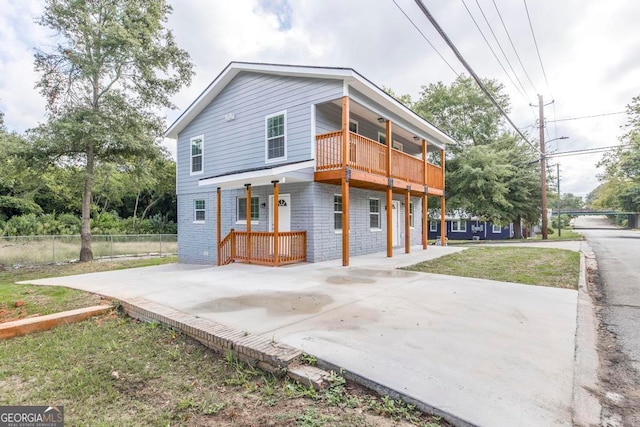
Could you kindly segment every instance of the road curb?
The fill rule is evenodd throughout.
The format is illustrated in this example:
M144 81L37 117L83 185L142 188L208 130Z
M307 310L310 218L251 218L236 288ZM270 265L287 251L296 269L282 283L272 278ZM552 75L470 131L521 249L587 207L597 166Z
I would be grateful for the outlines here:
M587 281L587 269L597 269L597 264L594 253L587 242L583 240L581 244L580 259L580 268L577 309L577 323L575 341L573 400L573 425L586 427L600 425L601 413L602 409L599 400L593 392L597 389L598 378L597 373L599 361L597 350L597 320L592 299L589 293Z

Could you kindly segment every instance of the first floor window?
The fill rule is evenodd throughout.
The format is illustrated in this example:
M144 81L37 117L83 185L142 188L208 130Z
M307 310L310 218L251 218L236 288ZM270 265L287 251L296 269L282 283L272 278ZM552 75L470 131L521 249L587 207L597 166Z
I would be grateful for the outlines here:
M199 222L204 222L206 217L205 202L205 200L195 200L194 203L194 221Z
M247 197L239 197L237 200L237 221L246 221ZM251 197L251 221L253 222L259 220L259 197Z
M502 231L502 227L499 225L497 225L493 224L492 228L492 232L495 234L500 234Z
M437 232L437 221L433 220L430 220L429 223L429 231L433 232Z
M381 229L380 216L380 199L369 199L370 217L370 229Z
M191 173L203 173L203 136L191 138Z
M266 161L286 158L286 113L279 113L266 117Z
M334 230L342 230L342 196L334 195L333 209L334 225Z
M466 231L466 220L455 220L457 221L452 221L451 230L453 232L462 232Z
M412 202L410 202L409 207L409 217L410 227L413 228L414 228L414 203Z

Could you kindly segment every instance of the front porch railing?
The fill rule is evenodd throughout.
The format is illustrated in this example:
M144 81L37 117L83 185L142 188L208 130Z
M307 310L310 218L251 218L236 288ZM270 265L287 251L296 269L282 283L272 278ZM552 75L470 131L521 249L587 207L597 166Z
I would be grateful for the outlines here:
M427 183L424 182L424 172L425 162L421 159L395 149L391 149L391 170L389 176L387 172L387 160L388 150L387 146L353 132L349 132L349 159L347 163L350 168L382 176L387 176L422 185L426 184L429 188L444 189L444 178L441 167L426 162L427 172ZM315 136L317 153L316 170L320 172L341 169L343 166L342 131L336 131Z
M276 251L274 254L274 232L236 231L232 229L229 233L220 243L219 250L220 264L224 265L234 261L275 266L278 265L306 261L306 231L279 232Z

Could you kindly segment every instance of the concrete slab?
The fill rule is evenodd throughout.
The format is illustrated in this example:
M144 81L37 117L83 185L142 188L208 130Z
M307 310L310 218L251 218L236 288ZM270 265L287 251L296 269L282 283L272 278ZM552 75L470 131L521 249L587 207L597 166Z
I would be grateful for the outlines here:
M220 268L196 266L170 265L40 280L31 283L68 286L124 299L139 296L166 306L291 345L336 365L474 424L498 426L570 425L577 296L577 291L401 271L394 268L465 249L457 247L431 247L426 251L414 247L410 255L402 254L390 259L383 254L351 258L351 267L342 268L339 261L274 268L237 264Z

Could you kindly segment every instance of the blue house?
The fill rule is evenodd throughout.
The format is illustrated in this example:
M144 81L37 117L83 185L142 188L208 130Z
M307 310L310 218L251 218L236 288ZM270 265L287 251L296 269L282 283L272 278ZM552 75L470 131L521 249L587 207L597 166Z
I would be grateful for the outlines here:
M446 218L445 223L445 234L449 240L498 240L514 238L514 226L512 223L507 225L499 225L486 221L481 221L476 218ZM429 222L428 239L438 239L441 235L441 221L432 219Z
M274 265L302 261L315 262L342 258L343 265L349 265L349 256L384 251L393 256L393 247L404 247L408 253L411 245L427 245L427 197L439 197L444 205L444 151L451 138L390 96L352 69L232 62L219 75L167 130L166 136L177 140L178 249L180 262L220 265L235 261Z

